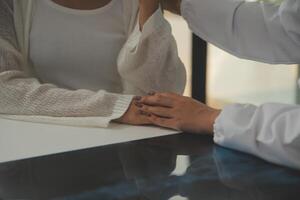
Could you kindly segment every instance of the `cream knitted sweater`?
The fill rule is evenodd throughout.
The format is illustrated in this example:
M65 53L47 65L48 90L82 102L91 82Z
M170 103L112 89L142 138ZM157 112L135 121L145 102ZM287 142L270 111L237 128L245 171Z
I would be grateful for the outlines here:
M1 117L30 121L82 126L107 127L110 121L121 117L126 111L132 99L132 95L142 95L149 91L170 91L182 93L185 85L185 72L184 67L178 56L176 44L171 32L171 28L167 21L163 18L161 11L157 11L146 23L142 33L139 31L137 19L138 13L138 0L124 0L124 20L127 27L127 33L128 37L127 41L121 50L118 59L118 70L122 79L124 89L123 94L115 94L104 91L95 92L87 90L78 90L74 91L58 87L51 84L44 84L39 81L39 78L34 75L34 68L29 59L29 38L31 22L35 4L35 0L0 0L0 111Z

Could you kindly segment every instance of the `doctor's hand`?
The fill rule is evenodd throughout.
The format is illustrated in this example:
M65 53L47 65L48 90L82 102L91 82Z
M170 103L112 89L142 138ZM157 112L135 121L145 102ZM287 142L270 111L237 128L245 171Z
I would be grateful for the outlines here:
M198 133L213 134L213 126L216 119L221 111L216 109L211 108L191 98L175 94L167 93L153 93L152 95L143 97L136 104L140 109L143 112L150 114L148 117L149 121L155 125L178 130L185 132L192 133Z
M133 100L126 113L120 118L113 121L120 123L134 125L148 125L152 124L148 118L146 113L143 112L139 110L139 108L134 104L136 104L135 100Z
M156 11L159 7L160 0L139 0L139 10L140 8L139 17L140 29L142 32L144 24L147 22L147 21Z
M164 9L176 14L180 15L181 13L181 0L161 0L162 4Z

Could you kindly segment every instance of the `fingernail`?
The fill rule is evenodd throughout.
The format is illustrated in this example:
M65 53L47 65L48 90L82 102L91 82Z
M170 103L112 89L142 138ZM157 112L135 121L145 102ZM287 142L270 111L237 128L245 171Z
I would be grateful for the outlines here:
M151 96L155 95L155 92L154 91L150 92L147 94Z
M135 96L133 99L137 101L139 101L143 98L140 96Z

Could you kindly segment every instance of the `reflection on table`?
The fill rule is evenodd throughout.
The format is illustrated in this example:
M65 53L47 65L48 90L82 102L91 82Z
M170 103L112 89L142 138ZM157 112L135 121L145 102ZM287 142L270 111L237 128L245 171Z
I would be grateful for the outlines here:
M166 200L176 196L181 196L191 200L207 199L205 200L226 199L230 200L241 199L245 200L252 199L274 200L285 199L299 199L300 191L300 172L269 164L251 156L219 147L214 145L211 138L191 135L176 135L153 139L107 146L85 150L1 164L0 169L0 199L33 199L42 200L46 199L63 200L99 199L104 200L113 200L117 199L128 200L142 199L157 200ZM179 165L187 165L185 170L181 175L173 172ZM182 163L177 158L181 155L187 156L189 162Z

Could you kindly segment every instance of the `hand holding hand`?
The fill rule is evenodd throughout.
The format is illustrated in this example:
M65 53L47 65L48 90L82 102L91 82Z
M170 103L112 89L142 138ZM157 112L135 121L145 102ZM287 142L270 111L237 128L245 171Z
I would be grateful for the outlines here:
M142 97L140 101L136 105L141 108L139 109L143 112L149 113L148 120L155 125L178 130L191 133L213 133L213 125L217 117L220 113L220 110L214 109L207 106L191 98L186 97L175 94L167 93L157 93L149 96Z
M135 104L136 103L134 99L133 101L129 107L126 113L120 118L114 121L121 123L133 125L148 125L152 124L149 120L147 114L146 114L139 109Z

